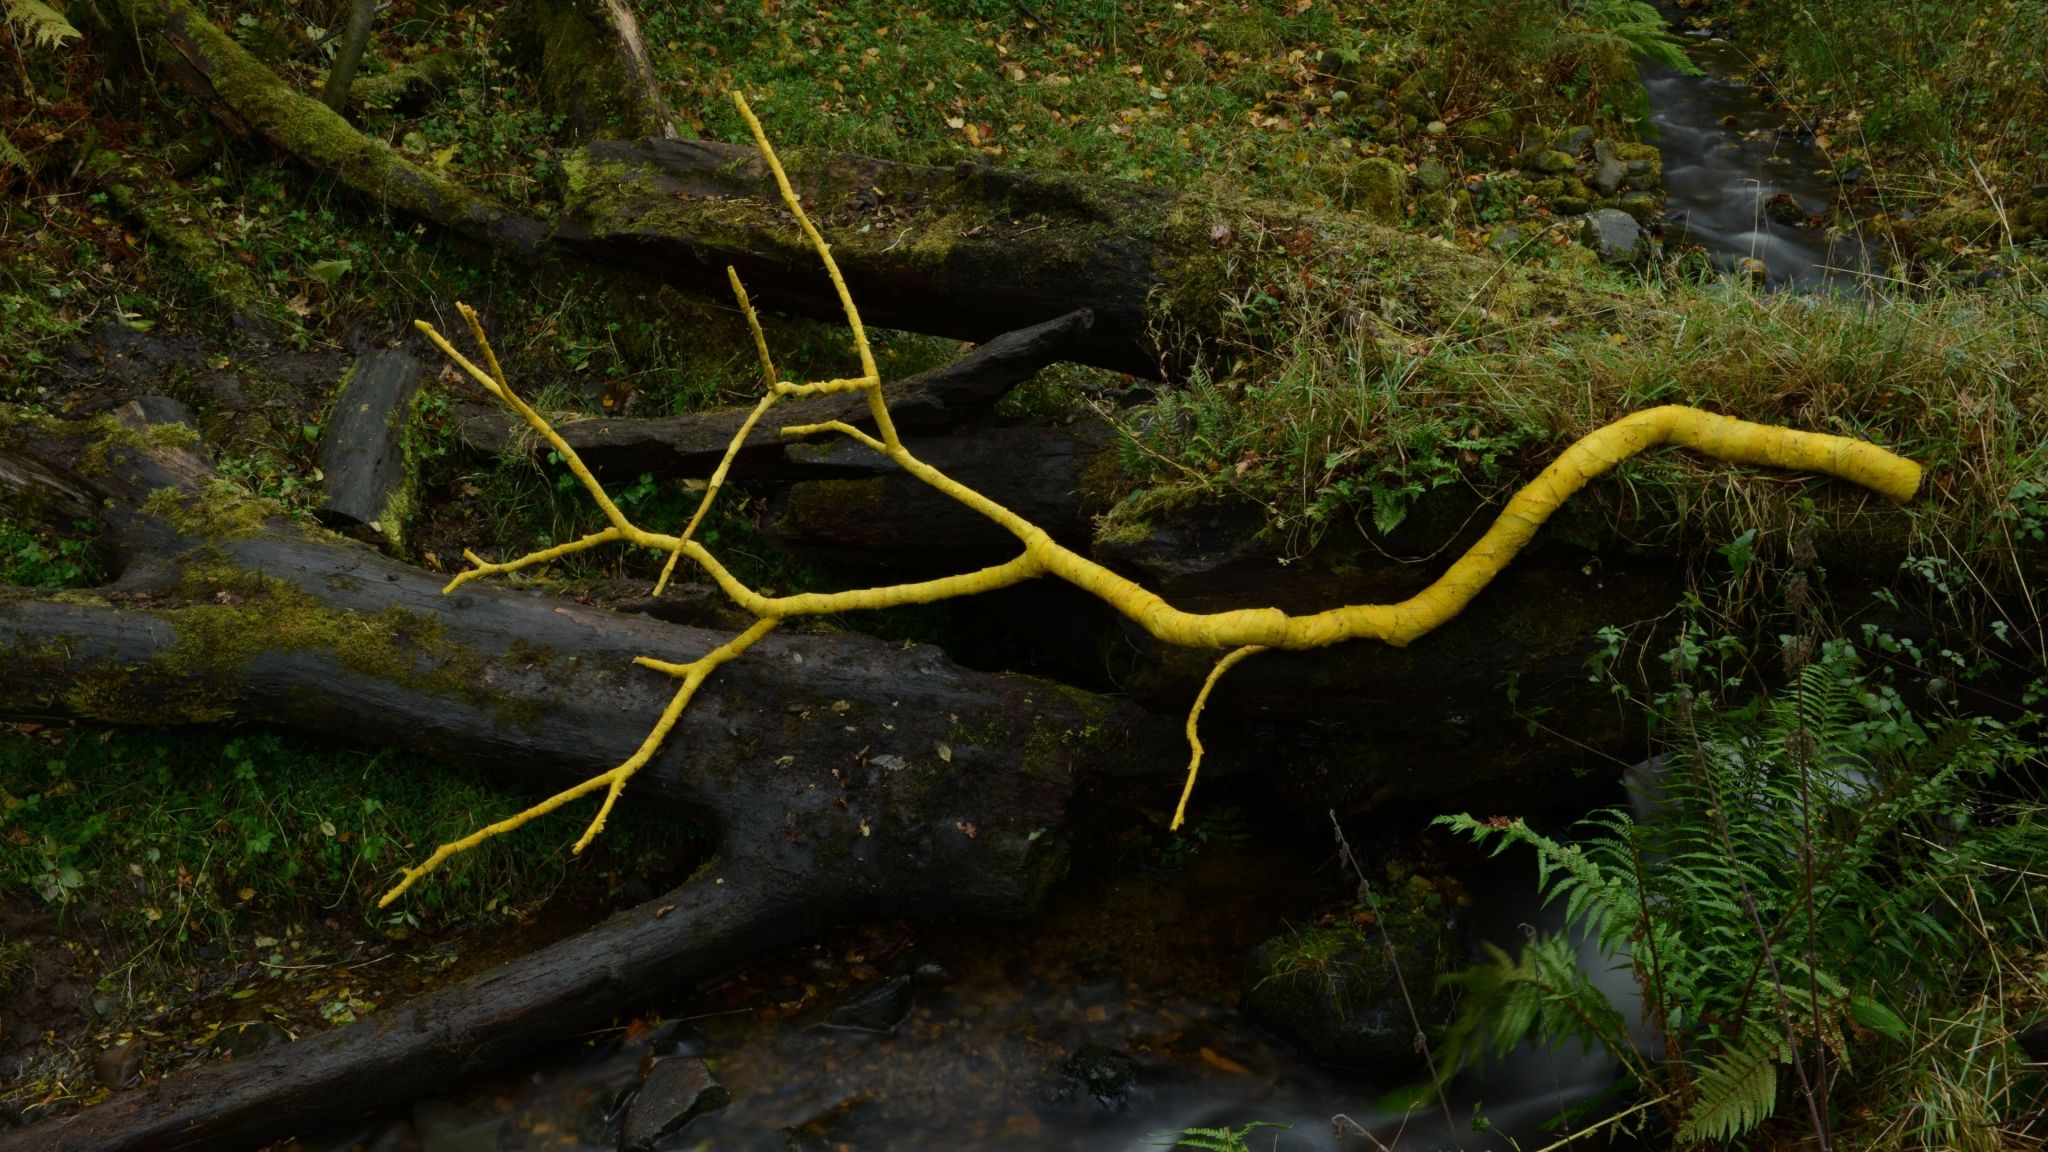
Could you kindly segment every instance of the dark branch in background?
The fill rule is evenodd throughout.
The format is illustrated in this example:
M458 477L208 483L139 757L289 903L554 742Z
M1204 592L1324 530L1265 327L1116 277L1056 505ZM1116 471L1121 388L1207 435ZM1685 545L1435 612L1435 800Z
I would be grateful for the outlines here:
M348 103L351 85L369 39L377 6L376 0L351 0L345 36L333 60L329 74L322 88L322 102L339 114Z

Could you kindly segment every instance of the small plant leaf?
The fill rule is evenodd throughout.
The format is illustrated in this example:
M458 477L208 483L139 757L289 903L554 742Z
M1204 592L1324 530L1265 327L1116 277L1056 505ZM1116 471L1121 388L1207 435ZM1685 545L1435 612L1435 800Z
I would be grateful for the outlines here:
M308 274L325 285L331 286L352 270L352 261L345 259L331 259L318 262L308 267Z
M1905 1020L1885 1004L1872 997L1858 995L1851 998L1849 1004L1851 1018L1858 1024L1892 1040L1899 1041L1910 1040L1913 1031Z

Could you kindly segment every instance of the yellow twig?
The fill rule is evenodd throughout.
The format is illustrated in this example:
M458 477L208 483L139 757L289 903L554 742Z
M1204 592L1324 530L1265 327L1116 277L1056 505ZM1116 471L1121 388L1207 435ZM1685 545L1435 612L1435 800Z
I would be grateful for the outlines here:
M1198 733L1199 718L1213 689L1224 673L1244 659L1268 650L1266 647L1253 645L1240 648L1225 655L1216 665L1205 680L1191 708L1186 722L1185 733L1191 749L1190 761L1183 790L1168 830L1174 831L1183 825L1187 806L1193 790L1204 752Z
M1219 677L1242 659L1268 649L1306 650L1360 638L1404 646L1454 617L1491 581L1567 498L1632 455L1663 445L1681 445L1727 462L1808 471L1839 477L1903 503L1915 493L1922 473L1918 465L1865 441L1757 424L1676 405L1630 414L1578 440L1512 498L1488 532L1427 589L1397 604L1345 606L1297 617L1273 608L1185 613L1136 583L1055 542L1038 526L913 456L896 435L860 316L831 251L808 217L753 112L736 93L734 98L792 215L818 255L845 311L863 376L801 384L777 380L758 321L735 274L731 282L760 350L767 386L763 399L737 433L681 536L649 532L633 524L553 427L513 392L471 308L461 306L489 370L470 362L424 321L417 326L479 385L505 402L555 449L602 510L611 527L567 544L494 565L467 554L475 567L450 580L448 592L477 576L510 571L599 544L619 541L668 553L662 585L679 558L687 557L757 622L734 640L685 665L640 656L640 665L683 678L683 683L638 751L626 763L437 851L383 899L386 904L446 858L602 787L607 792L599 812L577 845L579 852L601 829L628 778L656 752L705 678L786 619L931 602L995 590L1048 574L1090 593L1161 641L1183 647L1231 650L1212 670L1191 708L1187 725L1192 760L1172 826L1181 826L1203 754L1196 723ZM692 537L748 434L780 397L856 392L865 392L877 432L872 436L842 421L786 427L783 434L841 433L884 455L920 481L991 520L1017 538L1022 552L1006 564L928 581L840 592L769 596L747 587Z

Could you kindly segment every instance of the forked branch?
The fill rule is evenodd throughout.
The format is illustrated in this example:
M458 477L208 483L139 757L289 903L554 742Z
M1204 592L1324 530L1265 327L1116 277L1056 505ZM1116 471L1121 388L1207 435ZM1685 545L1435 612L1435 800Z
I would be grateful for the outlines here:
M756 316L735 273L728 276L754 335L768 383L764 396L712 475L697 510L679 536L653 532L634 524L548 422L513 392L471 308L460 306L489 370L478 367L423 321L417 325L450 359L529 424L561 457L603 512L610 526L576 541L497 564L466 554L475 566L452 579L448 592L475 577L512 571L600 545L621 542L669 554L660 585L686 557L758 622L723 646L683 664L642 657L638 663L684 681L639 750L623 764L439 850L405 876L379 903L388 904L448 857L602 788L603 806L575 848L579 851L598 833L629 778L654 755L704 679L789 618L927 603L995 590L1048 574L1087 591L1163 642L1185 647L1226 650L1192 706L1187 727L1192 759L1172 827L1180 827L1202 755L1196 721L1221 675L1245 657L1269 649L1306 650L1362 638L1403 646L1456 616L1521 549L1564 500L1624 460L1651 448L1675 443L1727 462L1822 473L1853 482L1903 503L1920 484L1920 466L1868 442L1747 422L1683 406L1658 407L1626 416L1580 439L1512 498L1490 530L1434 583L1410 599L1389 605L1351 605L1299 616L1271 608L1205 613L1182 612L1136 583L1059 544L1031 522L919 460L902 444L886 406L871 349L852 296L827 244L806 213L760 124L741 95L733 96L786 205L817 253L843 307L860 363L861 376L800 384L778 379ZM694 535L749 431L784 396L864 392L876 427L872 436L841 422L784 427L784 436L843 433L891 460L908 473L1009 531L1021 544L1021 554L1005 564L927 581L829 593L769 596L740 582Z

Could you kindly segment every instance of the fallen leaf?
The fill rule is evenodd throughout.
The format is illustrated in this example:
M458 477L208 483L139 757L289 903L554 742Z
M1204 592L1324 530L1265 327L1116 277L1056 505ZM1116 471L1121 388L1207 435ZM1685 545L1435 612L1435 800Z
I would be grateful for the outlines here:
M1231 1075L1250 1076L1251 1072L1247 1067L1205 1046L1199 1049L1199 1054L1203 1061L1218 1070Z

